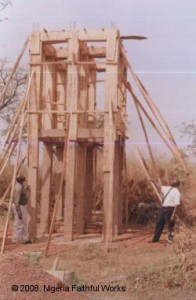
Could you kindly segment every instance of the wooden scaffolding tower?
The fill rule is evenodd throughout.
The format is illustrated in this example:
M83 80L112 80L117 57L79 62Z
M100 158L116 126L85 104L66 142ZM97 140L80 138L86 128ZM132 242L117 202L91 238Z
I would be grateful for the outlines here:
M55 217L61 218L64 223L64 241L73 241L74 233L83 234L87 224L91 222L93 205L93 190L96 152L98 148L103 147L103 235L104 241L108 246L123 227L123 179L123 172L126 173L125 148L125 140L128 136L133 143L140 163L147 177L150 177L143 155L130 134L127 131L127 90L130 94L135 104L145 137L153 167L156 173L156 165L142 115L146 117L166 145L182 166L185 171L189 176L184 160L171 132L163 117L136 74L129 62L122 43L123 38L131 37L122 37L117 29L88 30L75 28L70 30L56 31L49 31L45 30L33 33L25 44L3 91L0 100L1 102L29 41L30 47L30 77L25 99L21 102L20 106L2 147L1 155L0 174L2 173L8 160L16 146L16 138L19 142L18 153L12 185L8 219L11 208L15 178L19 168L19 160L22 134L25 128L27 132L28 150L27 154L28 182L30 188L29 217L29 232L31 240L37 238L38 198L40 205L40 225L42 234L49 233L48 247L52 233ZM151 112L149 113L135 94L127 77L128 69ZM55 204L51 202L53 193L55 198ZM4 236L6 237L8 223L7 221ZM155 191L160 198L155 186L151 182ZM55 208L51 215L51 207ZM128 217L126 213L126 222Z
M47 233L49 229L52 180L52 169L53 161L57 159L56 170L56 176L54 185L55 195L59 194L57 189L61 188L61 197L58 208L58 215L64 218L64 237L67 242L73 240L74 221L76 233L80 234L84 233L84 227L92 218L93 193L94 156L97 147L103 147L104 216L103 229L104 240L110 242L122 226L122 171L123 165L122 154L124 150L125 132L125 125L123 120L126 116L126 89L123 83L126 79L127 68L121 52L121 41L119 31L115 29L99 30L81 30L73 29L68 31L54 32L43 31L32 35L30 41L30 59L31 71L35 74L30 88L28 105L28 178L31 194L31 218L29 226L31 239L36 237L37 203L39 189L41 194L41 227L42 233ZM105 89L105 94L100 92L102 99L98 99L98 83L102 83ZM41 141L43 143L42 154L43 163L40 162L39 150ZM60 177L65 168L63 185L59 187ZM63 166L63 155L64 147L66 147L66 162ZM100 105L97 101L102 101L103 110L99 109ZM98 76L100 72L105 73L100 80ZM69 133L68 129L68 115L70 115ZM64 142L66 134L68 137L66 146Z

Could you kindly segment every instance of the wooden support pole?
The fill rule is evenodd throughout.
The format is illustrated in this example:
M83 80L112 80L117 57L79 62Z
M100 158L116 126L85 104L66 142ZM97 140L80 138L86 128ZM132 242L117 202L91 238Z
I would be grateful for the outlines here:
M14 119L14 121L11 126L5 138L4 144L2 145L1 152L0 174L0 177L3 172L16 146L16 141L17 135L16 137L16 132L19 126L21 119L22 115L24 112L25 111L28 98L29 94L29 90L32 82L32 79L34 74L33 72L29 80L27 89L25 95L24 100L19 107L19 108ZM26 124L25 122L24 127Z
M136 142L134 138L133 139L133 134L130 133L130 130L128 133L129 138L132 143L134 148L134 152L135 152L137 156L141 166L146 176L150 182L157 196L160 203L162 203L162 199L158 191L156 186L152 180L151 181L151 177L149 173L147 165L143 156L139 148L136 144Z
M123 156L125 144L124 143L124 138L123 140L120 136L116 146L117 148L117 154L119 159L118 164L118 193L116 198L117 200L117 204L118 216L117 214L118 220L118 232L119 234L119 230L122 229L123 225Z
M10 144L11 140L13 140L13 138L15 134L16 130L18 127L19 122L17 121L19 121L19 117L25 101L25 97L22 102L20 104L19 108L16 113L12 123L4 139L4 141L1 147L0 154L1 152L1 158L4 151L5 152L6 152L8 144Z
M126 226L128 226L129 218L129 206L128 199L129 201L128 196L128 180L127 167L127 163L126 156L125 145L123 148L123 164L124 176L124 180L125 196L125 200L124 204L125 208L125 222Z
M136 74L128 60L127 56L123 48L124 47L121 47L121 51L130 70L134 79L140 90L143 96L147 103L153 114L157 120L159 124L170 141L171 141L173 148L174 154L175 152L175 157L178 159L181 164L187 175L188 176L190 175L183 157L181 153L169 128L164 118L155 104L148 93ZM190 176L193 182L196 183L196 180L192 175Z
M87 201L87 195L85 194L86 186L85 187L87 177L86 176L87 171L86 162L88 158L88 154L86 145L82 144L78 144L77 147L77 152L76 156L77 160L76 173L76 210L75 214L76 224L76 234L84 234L85 223L85 219L87 214L87 210L86 209L85 204Z
M56 147L56 156L55 173L55 203L57 200L57 198L60 192L59 189L61 189L61 199L60 197L57 213L56 217L58 221L59 218L59 220L63 218L63 207L64 191L64 187L65 183L63 180L63 184L62 187L60 186L62 169L63 169L63 147Z
M114 147L114 171L113 169L114 175L114 188L113 186L114 192L114 200L113 211L114 217L113 215L114 236L116 236L119 234L119 230L122 225L122 193L120 193L120 186L121 188L120 179L120 148L119 141L116 141Z
M114 186L117 184L116 179L114 172L115 152L115 146L116 132L113 117L113 110L117 109L118 99L118 64L110 64L110 62L117 62L119 57L119 47L118 30L112 29L107 31L106 56L107 61L106 72L106 92L105 107L105 111L109 110L109 114L105 113L104 118L104 143L103 156L104 188L104 193L103 206L104 210L103 217L104 217L103 224L103 233L104 241L106 246L106 250L108 251L114 235L114 220L115 216L114 213L116 208L117 202L115 198Z
M134 93L129 83L126 83L127 88L128 90L131 94L133 98L141 109L151 124L153 128L154 128L161 138L165 144L174 156L179 162L183 168L185 172L187 172L187 168L186 167L182 161L179 157L180 156L176 156L176 153L174 149L173 148L173 144L172 144L167 140L159 129L154 122L144 107L138 99L136 95Z
M43 146L43 158L41 188L41 215L40 219L41 229L41 234L43 235L49 231L50 218L51 198L52 177L53 157L53 144L45 142ZM43 75L42 94L40 106L49 111L54 108L54 103L56 103L56 65L50 65L46 64L43 68ZM42 116L42 122L41 122L43 130L49 130L56 127L56 115L48 113L40 116ZM43 57L43 61L47 58ZM51 45L50 47L52 50L53 48ZM50 59L54 59L53 57Z
M149 180L157 196L160 203L162 203L162 199L154 183L155 182L153 182L148 170L147 165L143 156L137 145L135 145L136 147L135 146L136 151L135 151L138 157L142 167L146 176Z
M72 115L70 126L70 139L67 150L66 167L66 174L65 178L66 182L65 191L64 217L64 238L67 242L73 240L73 223L74 213L75 191L75 185L76 163L76 150L77 128L77 115ZM79 86L79 76L78 67L76 63L78 59L79 50L79 46L78 33L76 29L71 30L71 37L68 43L68 60L72 62L72 64L68 65L67 72L67 101L66 105L68 110L72 111L77 110L78 106Z
M21 60L26 49L29 42L29 37L28 37L24 44L24 45L19 55L12 71L9 76L5 86L4 87L2 92L0 96L0 103L4 102L3 101L3 99L5 95L10 83L17 68Z
M11 181L7 188L5 192L4 193L4 194L1 199L0 204L0 205L4 202L10 191L12 186L12 182ZM19 173L20 169L26 158L25 156L20 163L18 167L17 174Z
M86 164L86 184L85 189L86 187L85 200L85 223L87 224L91 222L92 218L93 200L93 147L87 147Z
M125 59L127 65L138 87L152 112L155 117L163 130L164 130L169 139L175 144L176 144L173 136L166 122L163 117L158 108L153 101L145 88L136 74L136 73L131 65L123 48L124 47L121 47L121 51Z
M41 234L43 235L46 233L48 233L50 221L50 217L51 197L52 175L52 170L53 150L52 145L44 143L43 148L43 161L41 177L41 209L40 226Z
M24 127L25 113L24 113L21 120L19 136L19 140L18 145L16 162L13 175L11 191L9 204L6 221L4 229L3 237L2 241L1 250L1 254L3 254L4 250L7 233L9 224L10 216L12 208L13 199L15 183L17 173L18 169L20 156L22 140L22 135Z
M153 169L154 169L154 175L160 183L160 180L158 176L158 171L156 163L154 157L150 144L150 143L147 132L144 121L141 114L139 107L137 103L134 98L134 101L138 115L139 119L141 123L142 128L144 133L145 138L149 153Z
M39 117L36 113L28 116L28 184L30 187L30 200L28 204L29 217L28 220L29 235L30 239L35 240L37 236L37 205L39 185L38 184L39 153L39 145L38 132L40 124L39 123ZM31 68L31 72L34 72L33 80L30 89L29 93L28 110L32 110L36 111L40 108L41 93L42 70L40 66L35 66ZM42 56L42 45L40 41L39 33L34 33L31 37L30 53L31 55L31 62L35 63L40 61Z
M70 127L72 115L70 115L72 114L68 115L67 126L67 131L64 142L63 159L63 167L60 180L58 195L55 201L55 203L52 216L51 221L48 238L45 251L45 256L48 256L49 249L51 241L53 231L56 218L56 215L58 210L58 206L62 196L62 190L64 179L64 178L66 171L66 167L67 151L69 142L70 134Z

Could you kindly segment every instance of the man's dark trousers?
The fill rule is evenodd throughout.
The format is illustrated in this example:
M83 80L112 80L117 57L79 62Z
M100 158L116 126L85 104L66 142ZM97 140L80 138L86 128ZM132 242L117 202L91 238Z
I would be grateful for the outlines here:
M172 235L174 228L175 223L174 219L173 221L170 220L174 210L174 207L170 207L172 206L168 207L161 207L160 213L157 220L156 224L155 233L153 239L153 241L159 241L161 235L163 231L166 222L168 224L169 236L170 237L172 237Z

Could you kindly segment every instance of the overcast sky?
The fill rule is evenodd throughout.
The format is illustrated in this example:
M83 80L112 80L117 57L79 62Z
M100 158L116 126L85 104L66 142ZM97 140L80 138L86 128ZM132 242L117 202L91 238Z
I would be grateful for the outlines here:
M195 119L196 113L196 0L84 0L13 0L11 7L1 12L1 19L5 16L10 19L0 23L0 56L10 58L14 61L19 53L26 37L32 30L39 27L39 29L45 28L50 30L65 29L70 28L74 22L78 28L110 28L113 23L123 34L148 36L148 40L140 41L129 41L125 43L129 58L142 81L167 120L172 129L176 135L179 143L183 143L174 127L180 124L184 121L189 121Z

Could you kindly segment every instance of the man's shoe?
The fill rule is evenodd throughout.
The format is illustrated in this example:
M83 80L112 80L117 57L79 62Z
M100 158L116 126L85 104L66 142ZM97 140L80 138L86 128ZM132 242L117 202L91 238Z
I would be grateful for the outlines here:
M172 237L168 238L168 244L170 244L174 243L174 241L173 237L171 238Z
M160 241L156 239L151 239L153 240L149 241L149 243L156 243Z
M32 241L30 240L26 240L28 241L23 242L23 244L32 244Z

